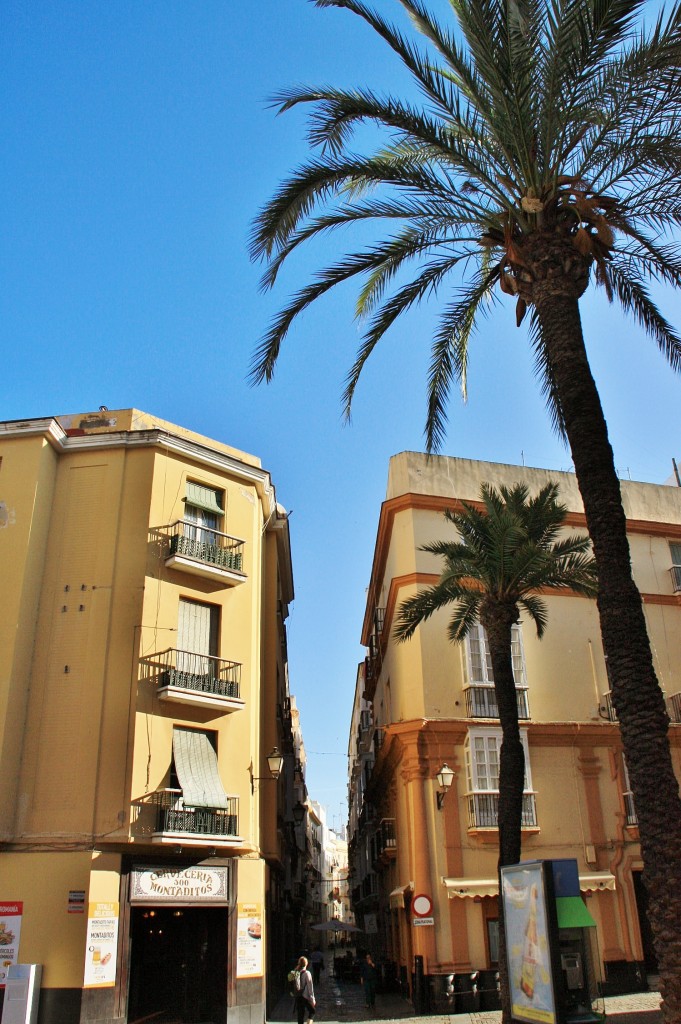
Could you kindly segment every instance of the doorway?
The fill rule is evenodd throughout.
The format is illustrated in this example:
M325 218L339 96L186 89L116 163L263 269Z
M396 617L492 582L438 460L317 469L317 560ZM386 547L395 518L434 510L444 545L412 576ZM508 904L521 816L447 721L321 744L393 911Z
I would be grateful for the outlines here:
M163 1024L221 1024L226 1020L227 988L228 917L226 908L143 906L133 906L131 910L131 949L128 1020L132 1024L143 1020Z
M648 918L648 892L643 881L642 872L633 870L632 874L643 953L645 970L649 974L656 974L658 970L657 958L654 950L652 930Z

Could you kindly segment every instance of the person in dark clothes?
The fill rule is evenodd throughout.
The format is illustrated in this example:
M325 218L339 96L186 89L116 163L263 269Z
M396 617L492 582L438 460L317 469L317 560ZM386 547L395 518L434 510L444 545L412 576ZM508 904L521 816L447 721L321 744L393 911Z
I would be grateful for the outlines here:
M316 1001L314 994L313 980L308 968L308 960L302 955L298 962L296 969L299 973L300 977L300 988L296 998L297 1020L299 1024L304 1024L306 1014L311 1021L315 1014Z
M323 955L320 949L315 949L310 956L310 961L312 968L313 978L315 986L320 982L321 972L324 967L324 960Z
M378 970L373 960L371 953L367 953L360 969L360 979L363 987L366 1007L373 1011L375 1007L376 990L378 978Z

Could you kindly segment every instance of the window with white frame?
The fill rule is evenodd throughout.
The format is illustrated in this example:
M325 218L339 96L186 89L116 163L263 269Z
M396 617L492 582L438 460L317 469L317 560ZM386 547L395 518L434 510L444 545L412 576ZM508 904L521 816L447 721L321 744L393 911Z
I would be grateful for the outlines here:
M467 682L465 688L466 705L468 717L485 718L499 718L494 686L494 677L488 639L484 627L478 623L472 628L467 636L465 645ZM511 653L514 679L517 693L519 719L526 719L530 718L529 711L524 654L521 627L515 623L511 630Z
M466 797L468 809L468 828L497 828L499 788L499 771L502 736L500 729L469 729L464 748L467 790ZM529 755L526 732L521 730L521 739L525 755L525 775L522 820L523 827L536 827L536 810L531 778Z
M187 525L186 535L191 539L202 543L215 544L215 533L218 529L224 515L224 492L192 481L187 481L187 487L183 520Z

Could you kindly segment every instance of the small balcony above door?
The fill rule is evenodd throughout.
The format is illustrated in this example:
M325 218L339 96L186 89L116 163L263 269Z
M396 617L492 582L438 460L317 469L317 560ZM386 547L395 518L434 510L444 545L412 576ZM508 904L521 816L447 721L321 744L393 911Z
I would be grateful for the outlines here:
M164 562L167 567L204 578L222 582L224 586L234 586L244 582L248 578L243 568L245 541L205 526L182 519L159 530L167 539L167 554Z
M157 697L161 700L216 709L224 714L240 710L246 705L240 694L241 664L205 654L200 654L171 648L146 657L142 662L145 673L157 684Z

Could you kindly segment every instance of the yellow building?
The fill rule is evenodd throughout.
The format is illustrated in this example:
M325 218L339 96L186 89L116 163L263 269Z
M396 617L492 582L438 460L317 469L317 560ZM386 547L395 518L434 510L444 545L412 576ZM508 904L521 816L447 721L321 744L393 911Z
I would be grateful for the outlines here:
M287 516L259 459L139 411L102 409L98 413L0 423L0 560L4 612L0 621L0 906L4 911L4 970L11 961L43 964L40 1023L161 1019L187 1021L264 1020L267 970L280 972L286 957L286 923L280 911L291 868L286 846L293 827L293 752L284 625L293 588Z
M481 482L510 485L523 480L533 494L548 481L557 481L571 528L586 529L574 475L404 452L391 460L386 501L382 504L362 637L370 652L358 675L350 745L350 834L353 900L359 923L366 921L367 943L384 959L406 993L423 965L425 998L434 1008L494 1006L498 943L496 814L500 733L485 634L479 626L462 646L447 640L448 615L442 611L421 625L411 640L397 645L391 634L399 604L439 578L441 559L420 549L427 542L456 537L441 513L461 500L478 500ZM526 753L526 787L523 823L523 860L576 858L581 888L597 927L605 993L643 988L655 965L647 924L636 813L629 791L619 729L612 710L595 603L568 593L547 594L548 629L541 643L532 624L522 620L512 641L518 704ZM668 700L674 761L681 775L681 517L681 491L678 487L622 482L634 573L641 591L659 679ZM450 790L443 792L436 776L445 763L455 772Z

